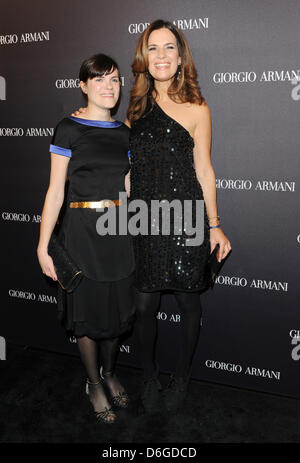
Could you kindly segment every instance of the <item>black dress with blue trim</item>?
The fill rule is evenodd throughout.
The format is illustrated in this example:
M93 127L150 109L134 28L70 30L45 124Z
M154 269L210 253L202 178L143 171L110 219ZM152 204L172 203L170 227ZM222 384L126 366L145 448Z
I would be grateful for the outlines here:
M116 234L99 235L96 227L98 218L107 212L107 207L101 211L94 209L68 207L70 202L99 201L104 199L117 200L120 192L125 192L124 178L129 169L128 150L129 128L121 122L94 121L70 117L62 120L56 127L50 147L50 152L70 158L67 173L69 184L66 210L59 232L59 237L70 255L82 270L84 277L74 292L70 294L58 287L58 307L61 321L66 330L75 336L87 336L94 339L117 337L130 329L134 314L133 289L134 256L131 236L127 234L121 235L118 231L119 206L112 208L116 215Z

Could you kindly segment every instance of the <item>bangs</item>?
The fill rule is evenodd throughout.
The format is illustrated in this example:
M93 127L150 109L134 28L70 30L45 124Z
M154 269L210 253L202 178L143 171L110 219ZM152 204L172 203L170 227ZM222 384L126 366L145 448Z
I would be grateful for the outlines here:
M89 79L96 77L101 77L105 75L110 74L115 70L119 70L116 62L110 57L106 55L102 54L97 54L83 62L79 74L79 80L85 82Z

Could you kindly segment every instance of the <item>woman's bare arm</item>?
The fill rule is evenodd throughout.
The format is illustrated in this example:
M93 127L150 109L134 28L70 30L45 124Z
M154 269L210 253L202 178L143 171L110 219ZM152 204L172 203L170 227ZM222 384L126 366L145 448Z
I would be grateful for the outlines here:
M196 113L196 125L194 133L194 164L197 178L202 188L208 218L212 219L210 225L216 225L219 223L218 219L213 219L218 216L216 188L216 180L214 170L211 161L211 119L209 107L206 105L201 105L193 108ZM231 246L229 240L220 228L215 228L210 230L210 237L211 251L219 242L220 248L217 258L220 260L226 256L231 249Z
M51 169L49 187L46 195L41 218L40 235L37 251L38 257L43 273L52 278L57 280L57 277L52 260L48 253L48 246L50 238L58 218L58 216L64 200L64 192L67 173L67 169L69 161L68 157L51 153Z

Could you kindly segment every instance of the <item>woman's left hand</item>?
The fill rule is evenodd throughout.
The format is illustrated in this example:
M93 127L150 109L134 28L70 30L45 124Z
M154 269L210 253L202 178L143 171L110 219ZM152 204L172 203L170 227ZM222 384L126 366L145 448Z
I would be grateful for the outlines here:
M212 252L216 245L219 244L219 252L218 250L217 257L219 262L227 256L231 250L231 244L229 240L222 230L220 229L222 228L213 228L215 229L210 229L210 242L211 252Z

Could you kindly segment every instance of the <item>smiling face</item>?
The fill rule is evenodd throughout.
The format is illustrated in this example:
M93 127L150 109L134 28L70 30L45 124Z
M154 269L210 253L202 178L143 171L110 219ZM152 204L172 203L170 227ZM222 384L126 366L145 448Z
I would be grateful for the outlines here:
M102 76L97 76L93 78L89 78L86 82L80 81L80 85L83 92L87 95L88 101L88 106L92 106L103 109L112 109L116 104L119 98L120 92L120 83L119 74L117 68L109 74L108 73Z
M176 38L170 30L166 28L161 28L151 32L148 42L148 70L154 79L161 82L164 82L172 80L177 70L179 64L181 64L181 57L180 59Z

